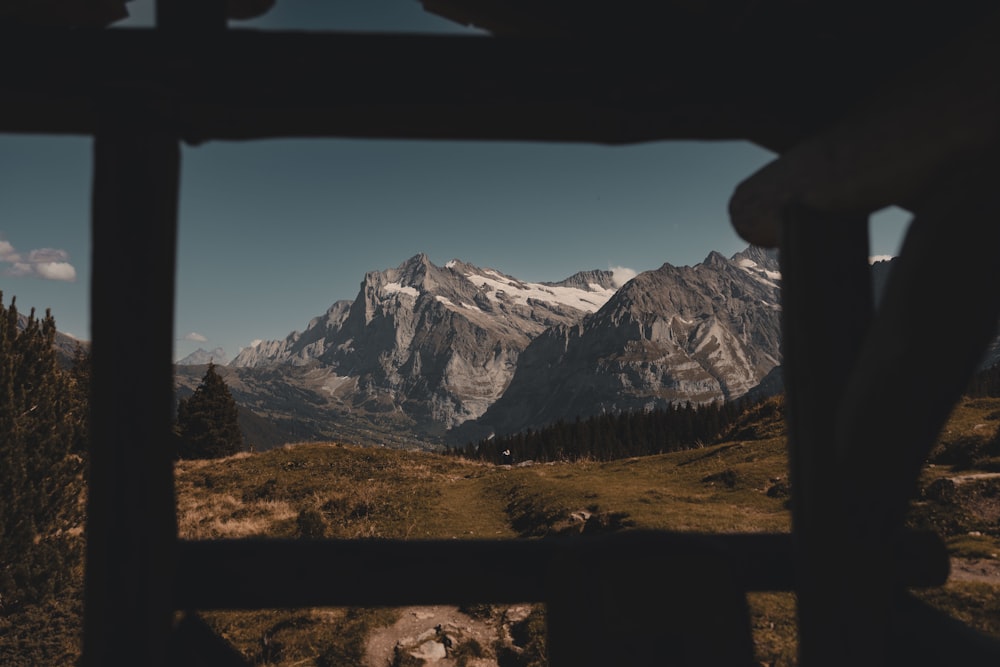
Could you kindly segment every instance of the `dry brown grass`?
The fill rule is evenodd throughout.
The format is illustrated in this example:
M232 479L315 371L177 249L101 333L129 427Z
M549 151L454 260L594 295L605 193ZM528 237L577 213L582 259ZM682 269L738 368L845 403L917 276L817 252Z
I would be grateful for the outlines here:
M307 512L328 537L447 538L485 538L512 539L579 531L585 514L601 529L641 528L701 532L783 532L791 526L784 495L767 492L787 482L787 463L778 402L741 424L728 442L689 451L603 463L591 461L511 467L495 466L428 453L334 444L305 444L211 461L179 461L176 476L180 536L189 539L298 536L303 529L302 515ZM349 664L365 634L394 617L392 610L322 610L219 612L207 615L212 625L250 660L279 665ZM79 596L51 608L0 619L0 662L20 665L78 653ZM1000 522L975 514L993 507L989 489L970 495L971 503L960 501L968 486L963 482L959 501L923 499L915 505L915 518L942 527L955 556L990 557L1000 539ZM758 661L789 667L795 663L795 596L787 593L754 593L749 598ZM1000 604L1000 585L955 583L921 594L932 604L983 630L1000 634L994 619ZM978 447L992 438L1000 424L1000 399L979 399L959 404L941 438L942 448ZM920 485L977 471L941 463L926 469ZM269 636L281 647L264 656L261 641Z

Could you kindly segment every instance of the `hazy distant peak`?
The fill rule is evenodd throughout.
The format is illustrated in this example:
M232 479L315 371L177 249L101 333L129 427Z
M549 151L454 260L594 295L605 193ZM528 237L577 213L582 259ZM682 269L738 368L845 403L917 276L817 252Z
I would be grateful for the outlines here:
M229 362L228 357L222 347L217 347L210 351L206 351L202 347L176 362L177 365L201 365L211 363L219 365L225 365Z
M592 292L600 292L617 289L621 285L616 282L615 274L611 271L607 270L589 270L578 272L563 280L555 283L543 283L543 284L555 286L573 287Z

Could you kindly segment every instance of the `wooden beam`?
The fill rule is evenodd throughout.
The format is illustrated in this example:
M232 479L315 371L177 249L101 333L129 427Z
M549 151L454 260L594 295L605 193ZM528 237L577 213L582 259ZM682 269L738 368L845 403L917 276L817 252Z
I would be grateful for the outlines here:
M162 34L166 33L182 38L188 38L197 33L219 34L227 28L227 11L229 2L225 0L155 0L156 27Z
M0 35L0 86L5 102L0 108L0 131L92 134L97 123L95 91L107 85L132 81L174 103L173 120L188 141L319 136L445 139L568 141L614 144L671 139L750 139L772 147L784 147L821 128L871 92L907 62L910 52L882 56L883 50L859 48L852 60L832 56L829 45L802 40L793 44L760 44L750 34L734 40L696 34L675 42L547 41L450 36L269 33L229 30L217 35L188 35L180 51L169 36L143 30L112 30L95 32L8 32Z
M794 582L791 536L778 534L739 534L719 535L632 531L606 536L540 540L461 540L433 541L359 540L238 540L180 541L173 603L178 609L263 608L317 606L392 606L465 602L511 602L542 601L550 597L550 566L561 558L591 557L587 554L641 554L654 560L658 555L710 553L724 555L733 581L745 590L793 590ZM941 585L948 576L948 559L942 542L934 534L912 533L899 538L895 573L900 585L919 586Z
M855 568L867 554L854 553L845 539L849 518L842 500L844 485L849 485L855 462L842 462L838 456L834 428L842 398L866 336L872 315L873 296L868 257L868 217L821 214L798 205L787 209L779 258L782 276L782 338L792 500L800 660L803 665L883 664L881 647L866 634L869 608L852 609L841 594L847 579L876 576L890 586L893 573L880 570L870 574Z
M174 269L180 149L175 129L158 124L147 99L127 91L105 91L94 147L91 302L92 353L91 444L89 467L83 665L163 665L172 621L171 590L176 529L172 442Z
M992 8L977 0L953 0L945 6L940 2L913 3L907 0L871 0L866 2L800 3L783 0L711 0L696 2L681 0L619 0L612 5L602 0L420 0L425 10L464 25L474 25L500 35L564 36L639 39L651 36L668 41L684 38L685 33L712 34L729 37L752 33L759 42L786 42L791 36L805 34L843 45L874 39L886 44L898 39L901 33L923 42L941 42L941 35L973 24Z
M546 647L550 664L578 667L606 667L610 665L669 665L675 667L749 667L753 662L753 641L746 593L733 573L734 555L726 553L724 542L679 542L669 549L638 549L611 542L562 552L546 564L548 589L545 604L547 628Z
M893 566L892 540L900 533L923 466L956 402L960 399L996 332L1000 309L1000 266L995 257L1000 244L1000 194L996 189L1000 170L989 158L941 178L915 202L915 216L885 288L883 299L848 383L834 427L841 487L839 495L848 523L842 542L848 550L843 561L855 574L843 583L842 595L857 613L851 615L874 626L876 611L884 628L895 628L897 637L905 633L898 617L898 591L886 583ZM906 649L896 644L884 664L900 661L896 651ZM883 640L891 636L883 629Z

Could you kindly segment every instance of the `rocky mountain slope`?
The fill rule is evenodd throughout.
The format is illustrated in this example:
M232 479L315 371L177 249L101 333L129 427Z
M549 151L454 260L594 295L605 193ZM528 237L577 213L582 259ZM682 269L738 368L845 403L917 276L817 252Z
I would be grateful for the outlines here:
M354 301L339 301L300 332L292 332L283 340L261 341L242 351L227 368L226 378L239 404L283 428L294 428L297 439L337 438L382 439L401 446L412 440L464 442L494 432L509 432L559 419L625 409L644 409L679 401L705 402L739 397L756 385L779 361L778 273L774 255L752 248L729 259L715 252L695 267L665 266L640 275L623 286L610 271L585 271L557 283L532 283L456 260L440 268L419 254L393 269L368 272ZM196 387L199 367L178 370L183 393Z
M493 433L506 434L567 419L610 411L652 409L690 400L695 403L736 399L754 388L779 362L780 319L778 269L775 255L753 248L728 259L715 252L695 267L675 267L666 263L658 270L646 272L629 282L600 310L577 323L549 328L526 348L508 390L478 421L465 424L453 434L456 439L477 439Z
M619 286L610 271L586 271L556 283L531 283L455 260L440 268L421 253L393 269L368 273L354 302L337 302L323 315L312 320L303 332L294 332L281 341L262 341L242 351L232 362L243 385L261 385L254 378L278 375L299 377L303 387L324 398L337 413L369 415L373 423L437 437L456 425L479 417L506 390L524 347L550 326L573 324L608 301Z

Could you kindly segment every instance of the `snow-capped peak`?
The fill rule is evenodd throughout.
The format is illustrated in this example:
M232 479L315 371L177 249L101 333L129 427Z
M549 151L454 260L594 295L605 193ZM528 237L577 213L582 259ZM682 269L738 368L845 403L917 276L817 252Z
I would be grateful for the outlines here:
M518 280L492 269L484 269L479 272L469 271L464 274L466 278L485 291L487 297L492 301L507 300L526 305L530 299L566 306L587 312L595 312L615 294L616 289L603 286L594 282L587 283L587 288L567 285L560 283L544 283L526 282Z

